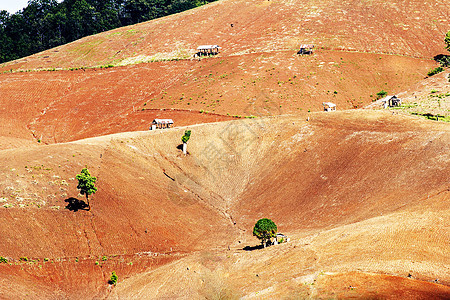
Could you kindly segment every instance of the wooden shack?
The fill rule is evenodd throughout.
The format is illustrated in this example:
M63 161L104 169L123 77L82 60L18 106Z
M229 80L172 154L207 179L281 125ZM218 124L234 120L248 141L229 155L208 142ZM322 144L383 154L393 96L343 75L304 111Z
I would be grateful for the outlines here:
M402 102L400 98L399 98L395 95L391 96L388 96L381 100L384 108L391 107L401 106L401 102Z
M304 45L300 45L300 49L297 53L297 54L302 55L311 55L313 52L314 45L310 44L302 44Z
M202 45L198 47L197 50L196 56L203 56L216 55L218 54L221 47L217 45Z
M152 122L150 129L150 130L163 129L170 128L173 124L174 123L172 119L154 119Z
M336 104L329 102L324 102L322 103L324 107L324 111L329 111L327 112L334 111L336 110Z

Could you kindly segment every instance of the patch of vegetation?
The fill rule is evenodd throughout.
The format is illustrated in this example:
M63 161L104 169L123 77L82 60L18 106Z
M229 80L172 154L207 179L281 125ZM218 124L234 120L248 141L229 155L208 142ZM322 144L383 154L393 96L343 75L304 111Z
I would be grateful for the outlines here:
M444 71L444 68L442 67L437 67L435 68L430 70L427 74L429 77L430 75L430 77L435 75L439 73Z
M387 94L387 92L383 90L381 90L381 91L377 93L377 99L380 99L386 96Z
M100 69L105 69L114 67L114 65L112 64L108 64L106 65L100 66Z
M440 67L449 67L450 65L450 55L439 54L434 57L434 60L437 62L442 66Z
M450 116L447 116L436 114L435 115L430 113L421 113L413 112L410 114L424 117L429 120L438 121L450 122Z
M216 0L186 0L182 1L172 0L161 2L146 0L120 0L102 1L82 0L60 1L34 1L28 1L27 7L13 14L2 14L0 25L0 49L0 63L10 61L65 44L69 43L84 37L120 27L131 25L177 13L206 4ZM73 51L88 57L92 56L96 47L104 41L98 39L92 42L86 42L77 47ZM133 29L124 32L116 32L109 35L121 35L130 37L132 45L137 45L137 31ZM39 57L45 59L51 56Z
M108 283L112 285L116 285L118 280L118 277L115 271L113 271L111 276L108 282Z
M434 94L429 96L431 97L435 97L440 99L445 98L450 96L450 93L441 93L439 94Z
M8 263L8 262L7 258L3 257L0 256L0 263Z

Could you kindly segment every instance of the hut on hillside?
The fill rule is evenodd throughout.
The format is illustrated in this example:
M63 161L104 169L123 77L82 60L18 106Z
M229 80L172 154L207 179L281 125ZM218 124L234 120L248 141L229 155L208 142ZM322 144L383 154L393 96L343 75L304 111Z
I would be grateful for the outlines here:
M199 57L202 56L216 55L218 54L221 47L217 45L202 45L197 48L197 53L194 55Z
M401 100L400 98L399 98L395 95L391 96L388 96L382 99L383 107L385 108L389 107L393 107L400 106L402 101Z
M302 55L309 55L313 53L313 51L314 45L310 44L302 44L304 45L300 45L300 49L297 53L297 54Z
M335 111L336 109L336 104L329 102L324 102L322 103L324 107L324 111Z
M170 126L174 123L172 119L154 119L152 122L150 129L150 130L163 129L170 128Z

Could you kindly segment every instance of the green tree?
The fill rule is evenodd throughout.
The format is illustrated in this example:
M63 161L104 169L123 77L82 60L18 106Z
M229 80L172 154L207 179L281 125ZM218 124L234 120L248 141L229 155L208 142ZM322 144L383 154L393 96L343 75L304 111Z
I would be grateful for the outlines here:
M253 235L260 239L263 246L264 247L266 246L266 242L276 235L277 231L277 227L275 223L271 220L267 218L263 218L263 219L258 220L253 229Z
M187 151L187 142L189 141L191 134L191 130L186 130L184 135L183 135L181 139L183 143L183 154L186 155Z
M90 210L90 206L88 196L96 192L97 191L97 187L95 187L96 177L91 176L87 168L83 168L81 172L81 174L76 174L76 179L78 180L78 184L77 189L80 189L81 194L86 196L86 199L88 207Z

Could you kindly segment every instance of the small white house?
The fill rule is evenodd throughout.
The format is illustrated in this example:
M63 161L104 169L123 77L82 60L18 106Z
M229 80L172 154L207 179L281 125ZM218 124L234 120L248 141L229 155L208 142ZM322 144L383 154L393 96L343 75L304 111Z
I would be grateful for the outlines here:
M152 122L150 129L151 130L161 129L170 128L170 126L174 123L172 119L154 119Z
M329 102L323 102L324 110L325 111L335 111L336 109L336 104Z

